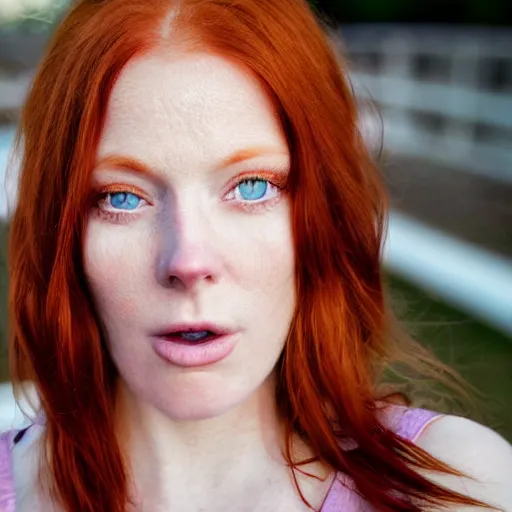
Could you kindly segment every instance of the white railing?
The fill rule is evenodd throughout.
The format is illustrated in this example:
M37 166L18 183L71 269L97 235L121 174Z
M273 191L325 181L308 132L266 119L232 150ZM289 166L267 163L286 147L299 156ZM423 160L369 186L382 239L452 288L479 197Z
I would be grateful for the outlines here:
M511 186L512 180L512 31L483 30L463 31L424 28L411 30L399 27L362 26L340 31L348 41L348 55L352 63L351 79L361 105L361 124L370 144L379 146L380 121L375 114L375 103L382 117L385 150L392 155L413 157L415 161L430 161L441 165L430 167L443 169L443 165L459 172L475 174ZM386 251L386 264L396 273L439 296L459 308L512 336L512 261L455 238L395 212L391 214L389 236ZM491 66L502 71L501 90L492 91L481 83L488 81ZM434 129L421 121L424 115L433 117L437 125ZM422 71L418 63L422 58L424 68L432 65L438 69Z
M461 310L493 326L502 332L512 336L512 262L508 259L456 239L438 230L394 212L390 216L389 232L385 253L385 264L392 272L455 305Z
M483 175L512 184L512 31L467 31L428 29L424 30L386 27L361 27L350 31L348 50L353 63L352 79L356 92L361 99L378 103L384 120L386 147L398 154L427 159L459 169L463 172ZM441 125L431 130L420 121L423 114L433 118ZM501 76L494 80L496 91L481 83L492 81L492 69ZM372 114L363 110L363 116Z

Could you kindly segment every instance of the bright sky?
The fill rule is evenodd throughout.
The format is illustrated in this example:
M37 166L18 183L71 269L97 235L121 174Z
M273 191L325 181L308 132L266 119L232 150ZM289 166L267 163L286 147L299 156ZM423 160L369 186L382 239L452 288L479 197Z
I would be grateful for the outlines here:
M62 5L62 1L56 0L0 0L0 22L6 22L15 20L28 14L37 11L44 11L58 5Z

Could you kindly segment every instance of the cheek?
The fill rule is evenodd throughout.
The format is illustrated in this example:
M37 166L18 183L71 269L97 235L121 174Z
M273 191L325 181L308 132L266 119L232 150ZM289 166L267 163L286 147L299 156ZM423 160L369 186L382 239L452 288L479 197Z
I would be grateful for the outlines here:
M147 253L136 249L141 246L121 229L113 230L98 222L91 221L87 229L84 244L84 270L96 304L104 321L108 322L108 318L129 318L137 312L136 300L138 285L144 277L140 273L145 267L142 260Z
M278 309L287 308L295 296L294 279L295 257L291 229L286 215L274 217L272 222L265 223L264 228L253 232L243 237L243 242L236 245L236 254L233 254L233 259L238 267L240 281L248 292L258 292L266 302L268 309L276 307Z

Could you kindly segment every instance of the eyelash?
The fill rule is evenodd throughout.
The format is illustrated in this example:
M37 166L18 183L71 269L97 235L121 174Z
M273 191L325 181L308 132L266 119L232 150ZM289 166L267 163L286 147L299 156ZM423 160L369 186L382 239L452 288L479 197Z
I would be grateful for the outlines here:
M260 172L250 172L237 176L228 186L224 196L233 191L241 184L248 181L256 181L260 180L268 182L270 186L275 188L277 192L276 196L271 199L267 200L244 201L228 200L228 202L236 202L237 206L246 211L253 212L272 208L281 198L282 194L286 188L287 175L281 172L258 171ZM113 184L102 187L95 193L94 206L95 213L105 220L116 223L125 223L132 219L136 212L107 210L101 204L110 194L121 193L130 193L139 197L149 205L153 204L141 189L130 185L122 184Z
M109 195L119 193L130 193L135 195L145 201L148 205L152 204L146 194L139 188L131 185L123 184L112 184L100 188L95 194L94 203L94 212L103 219L116 223L123 223L133 219L134 214L127 211L116 211L108 210L101 204L106 200Z
M267 200L243 201L233 201L237 202L237 206L247 211L252 212L259 211L272 208L281 198L282 194L286 188L287 176L282 172L260 171L258 172L249 172L238 176L229 184L228 189L225 195L231 191L233 191L241 184L248 181L266 181L270 186L275 188L277 192L276 197Z

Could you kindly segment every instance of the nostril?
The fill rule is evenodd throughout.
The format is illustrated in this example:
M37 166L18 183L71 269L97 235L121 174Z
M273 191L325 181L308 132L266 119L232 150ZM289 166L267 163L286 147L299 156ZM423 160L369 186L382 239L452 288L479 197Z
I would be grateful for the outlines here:
M205 272L196 272L192 271L188 273L184 272L182 276L172 275L168 277L169 286L173 288L188 287L193 285L194 283L202 281L209 281L212 279L211 275Z
M169 283L171 287L177 287L180 283L180 281L178 277L174 276L170 276L169 279Z

